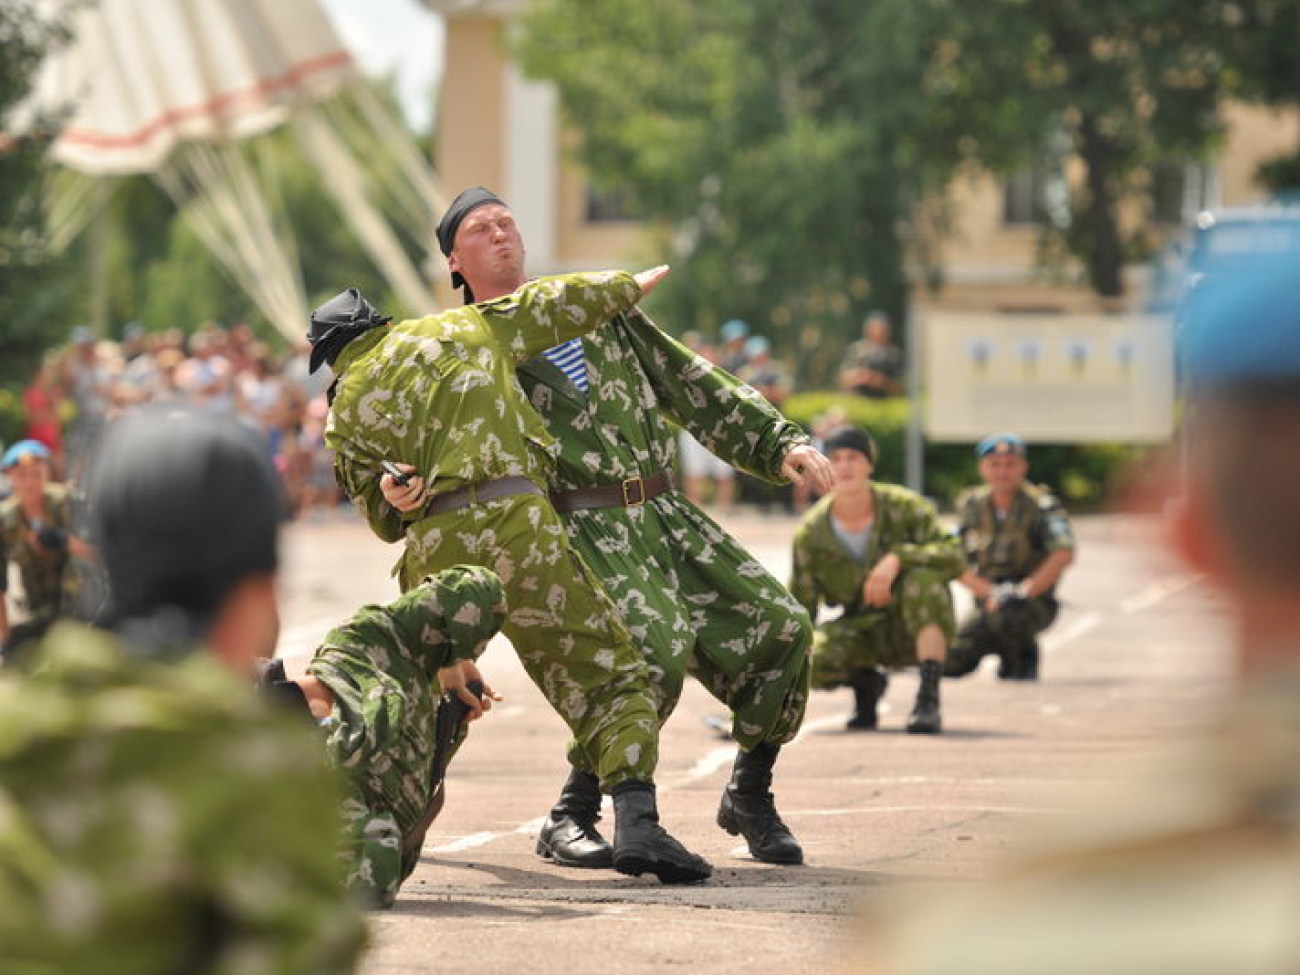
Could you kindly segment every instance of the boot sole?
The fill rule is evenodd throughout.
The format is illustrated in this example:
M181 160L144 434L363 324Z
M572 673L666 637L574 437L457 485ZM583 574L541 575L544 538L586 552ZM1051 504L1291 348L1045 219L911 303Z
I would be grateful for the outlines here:
M614 865L612 853L599 859L583 860L578 860L558 855L552 847L540 839L534 849L537 855L560 866L579 869L612 869Z
M614 859L614 869L621 874L639 877L646 873L654 874L663 884L685 884L700 883L709 878L713 870L706 862L700 867L693 867L667 862L646 854L629 853Z

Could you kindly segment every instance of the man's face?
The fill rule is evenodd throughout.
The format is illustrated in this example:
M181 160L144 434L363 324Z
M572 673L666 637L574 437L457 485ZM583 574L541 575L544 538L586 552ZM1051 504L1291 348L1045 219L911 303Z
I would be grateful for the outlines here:
M48 470L45 462L30 456L11 466L6 473L15 494L19 499L33 499L40 496L48 480Z
M1018 489L1023 485L1029 468L1027 459L1009 452L1008 454L989 454L979 460L979 471L986 485L1000 493L1008 493Z
M850 448L840 448L831 451L828 457L832 469L834 488L846 488L859 486L868 482L874 469L872 464L863 452Z
M448 261L450 270L460 273L476 293L490 288L503 287L511 291L524 281L525 251L521 235L510 210L502 204L485 204L472 210L459 226Z

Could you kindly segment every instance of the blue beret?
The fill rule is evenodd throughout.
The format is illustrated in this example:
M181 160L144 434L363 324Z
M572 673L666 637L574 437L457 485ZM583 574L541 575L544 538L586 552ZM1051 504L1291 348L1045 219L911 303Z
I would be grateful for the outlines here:
M770 340L763 336L752 336L745 342L744 349L745 354L749 356L756 356L769 353L771 349L771 344Z
M1179 359L1185 376L1194 389L1203 389L1247 383L1294 380L1300 382L1300 253L1259 257L1250 266L1215 272L1211 270L1188 291L1179 314L1177 340Z
M48 448L41 442L30 439L24 439L13 444L4 454L0 462L0 469L8 470L24 458L29 456L41 460L48 460L50 456Z
M1016 434L1005 432L992 434L980 441L976 448L977 457L982 458L991 454L1012 454L1023 457L1027 455L1027 448L1024 440Z
M745 321L738 319L733 319L726 322L721 328L721 336L724 341L731 341L745 338L749 333L749 326Z

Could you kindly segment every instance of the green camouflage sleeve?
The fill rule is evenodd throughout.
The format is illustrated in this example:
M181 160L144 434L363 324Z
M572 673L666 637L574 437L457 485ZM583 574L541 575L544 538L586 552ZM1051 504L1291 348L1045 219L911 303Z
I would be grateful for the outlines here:
M509 295L481 303L479 309L516 361L520 363L562 342L585 334L606 323L619 313L631 309L642 296L641 288L631 274L620 270L571 274L534 279Z
M927 501L920 497L902 502L908 506L903 517L906 541L892 549L899 558L903 569L922 568L938 572L953 580L961 575L967 565L960 539L940 526L933 506Z
M754 476L776 483L785 481L780 467L788 451L797 445L811 443L806 434L748 384L696 354L663 332L638 309L626 315L634 350L668 416L722 460Z
M494 572L479 566L458 565L428 577L388 606L388 612L393 616L396 632L420 644L409 648L409 657L420 663L432 680L437 670L463 659L476 659L499 629L505 617L505 602L502 584Z
M1042 530L1044 546L1048 552L1060 550L1072 550L1076 548L1076 542L1069 517L1054 495L1044 492L1038 501L1040 515L1042 520Z
M363 515L376 535L385 542L397 542L405 536L406 523L401 513L384 498L380 485L382 471L367 463L358 463L344 449L335 452L334 467L337 481L345 494Z
M806 529L802 527L797 532L793 543L792 560L792 571L789 588L793 596L808 612L815 622L819 607L820 599L810 551L806 541Z

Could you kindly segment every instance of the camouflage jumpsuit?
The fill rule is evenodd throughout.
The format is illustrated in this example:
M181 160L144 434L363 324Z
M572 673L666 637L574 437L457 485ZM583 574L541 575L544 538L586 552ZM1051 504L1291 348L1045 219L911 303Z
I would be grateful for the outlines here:
M938 625L949 642L955 630L953 603L947 584L961 574L964 562L958 541L939 526L932 506L923 497L896 485L873 483L875 518L864 559L858 561L834 534L831 522L832 495L820 500L805 514L794 539L791 593L815 617L820 604L844 607L842 616L819 624L814 637L812 687L830 689L848 684L854 672L875 667L894 668L915 662L916 636L928 624ZM870 570L889 552L898 556L902 567L893 587L893 599L886 607L871 607L865 602L863 589Z
M11 631L8 646L15 647L24 641L27 634L37 635L67 607L71 606L75 597L75 574L70 571L70 557L66 548L51 550L41 545L16 496L12 496L0 503L0 564L5 568L0 573L0 599L8 594L8 567L10 563L17 566L23 590L23 600L15 607L21 620L16 626L11 615ZM47 485L44 490L44 507L47 517L44 527L70 532L73 527L73 509L67 489L60 485Z
M32 676L0 678L0 971L7 973L76 973L80 975L190 971L311 975L352 971L365 942L364 920L347 900L339 859L339 786L309 728L273 710L202 651L168 664L131 656L110 634L61 621L37 649Z
M462 566L433 575L388 605L365 606L350 620L328 634L307 669L334 693L333 713L324 724L331 760L348 774L351 790L342 807L350 841L346 853L350 886L367 892L382 906L391 905L401 884L418 863L424 835L442 796L430 778L451 756L435 754L437 694L436 671L461 659L477 659L505 616L500 581L486 568Z
M562 523L543 493L555 463L556 444L521 391L514 369L525 359L607 322L614 314L631 308L642 294L634 278L622 271L539 279L506 296L364 333L343 349L334 365L339 376L326 434L341 485L383 540L407 539L398 572L404 589L431 573L459 564L483 565L497 573L505 589L508 616L501 629L511 640L527 672L591 756L606 790L628 779L652 780L657 758L658 723L646 664L594 575L570 546ZM436 514L396 512L383 497L379 484L382 459L413 464L436 494L508 476L528 478L541 495L514 495Z
M649 665L660 720L666 720L676 705L688 670L733 711L733 737L744 747L789 741L799 728L806 705L811 627L806 613L761 565L681 493L670 491L639 505L576 510L563 515L571 540L613 598ZM636 309L582 340L591 388L585 394L551 362L539 357L520 367L520 381L562 446L552 488L557 491L618 484L629 478L647 477L675 468L677 436L665 418L675 420L728 462L768 480L781 480L780 465L787 451L809 439L753 390L664 334ZM575 765L588 769L589 762L571 754Z
M1053 551L1076 547L1069 518L1048 489L1026 484L1020 491L1004 518L998 519L988 486L973 489L959 498L960 521L958 531L970 565L979 575L995 583L1019 582L1031 575ZM1009 600L992 613L981 603L962 624L945 663L946 676L962 676L975 670L986 653L1000 656L1000 676L1015 676L1029 659L1038 657L1036 636L1050 626L1059 611L1054 588L1031 598Z

